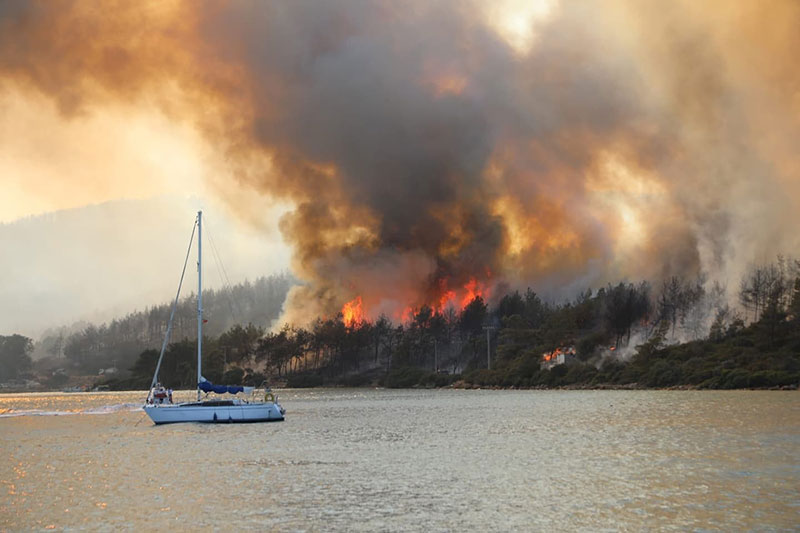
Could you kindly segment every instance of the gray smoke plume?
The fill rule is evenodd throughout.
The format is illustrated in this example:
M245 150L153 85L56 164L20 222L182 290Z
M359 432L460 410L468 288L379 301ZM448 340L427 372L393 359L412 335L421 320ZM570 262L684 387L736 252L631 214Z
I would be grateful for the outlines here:
M30 86L51 95L67 117L117 101L158 100L164 111L196 125L228 159L230 178L295 206L280 225L294 252L294 271L309 283L291 293L286 318L294 322L336 312L346 301L361 295L368 314L397 314L410 305L456 303L475 292L489 295L498 283L565 291L619 279L708 274L710 279L735 279L749 263L799 248L800 196L800 76L794 67L800 9L796 2L775 0L768 9L760 3L620 1L553 3L545 15L525 21L531 36L528 48L520 48L492 23L484 3L440 2L134 3L5 3L0 16L0 83Z

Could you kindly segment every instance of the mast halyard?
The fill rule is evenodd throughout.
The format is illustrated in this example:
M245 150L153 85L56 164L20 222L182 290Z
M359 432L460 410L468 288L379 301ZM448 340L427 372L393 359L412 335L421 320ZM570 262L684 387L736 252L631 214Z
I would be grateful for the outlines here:
M202 328L203 320L202 297L202 211L198 211L197 219L198 237L198 295L197 304L198 326L197 351L197 401L201 400L201 391L199 387L202 379L201 369L202 349Z

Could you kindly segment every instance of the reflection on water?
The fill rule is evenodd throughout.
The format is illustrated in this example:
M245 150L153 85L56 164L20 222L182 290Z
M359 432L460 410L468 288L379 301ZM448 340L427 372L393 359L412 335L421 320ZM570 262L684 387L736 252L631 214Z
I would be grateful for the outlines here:
M485 391L289 390L279 394L288 414L284 423L241 425L181 424L155 427L138 408L145 393L30 394L0 396L0 484L0 530L47 529L183 528L208 526L286 531L465 530L632 530L665 529L735 530L752 529L795 530L800 512L800 397L796 392L564 391Z

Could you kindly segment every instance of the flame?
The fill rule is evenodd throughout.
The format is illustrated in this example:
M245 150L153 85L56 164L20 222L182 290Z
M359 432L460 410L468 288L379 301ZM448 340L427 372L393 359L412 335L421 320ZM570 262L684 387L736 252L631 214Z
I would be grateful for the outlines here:
M344 304L342 308L342 312L344 324L348 327L354 327L359 325L364 322L364 319L362 307L362 300L361 296L357 296L356 298Z
M449 306L454 306L458 311L462 310L476 298L480 297L485 301L490 297L490 290L487 282L483 282L474 277L470 277L468 281L463 287L455 289L448 289L448 280L444 279L440 281L440 287L441 295L438 301L438 307L434 306L436 310L441 312ZM491 272L487 269L486 274L487 278L491 278Z
M488 296L488 292L485 286L472 276L464 287L464 294L461 300L461 307L462 309L479 296L485 300Z
M565 348L559 347L551 352L547 352L542 355L543 362L548 362L553 360L557 358L560 354L569 355L575 355L575 347Z
M400 320L401 323L405 323L409 321L413 315L415 311L411 306L406 306L397 316Z
M559 355L563 353L561 348L557 348L557 349L551 352L543 354L543 359L546 363L554 359Z
M393 299L380 298L378 294L364 293L345 303L341 308L342 320L347 327L354 327L366 321L385 315L402 324L410 323L423 307L427 307L435 314L445 315L453 311L458 314L478 297L486 301L491 293L491 272L487 269L480 277L470 276L466 283L447 276L439 277L428 290L425 295L416 295L408 291L402 291Z
M463 287L453 286L448 278L443 278L438 281L438 288L428 300L414 305L406 305L400 310L394 313L394 317L404 323L408 322L426 304L434 313L444 314L446 310L452 309L459 313L476 298L480 297L485 300L489 297L490 291L487 282L482 282L472 276ZM491 272L487 271L488 278Z
M446 309L449 305L453 305L456 299L456 295L455 291L451 290L446 290L442 295L439 300L439 304L438 309L440 311Z

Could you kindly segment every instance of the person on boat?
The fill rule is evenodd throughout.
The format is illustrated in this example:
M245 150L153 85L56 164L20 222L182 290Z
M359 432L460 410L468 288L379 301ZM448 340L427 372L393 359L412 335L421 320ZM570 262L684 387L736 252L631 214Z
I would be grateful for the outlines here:
M170 387L167 392L168 396L168 403L172 404L173 402L173 391Z
M153 392L153 403L161 405L167 402L167 399L171 397L161 383L157 383L157 384ZM170 398L170 404L171 400Z

